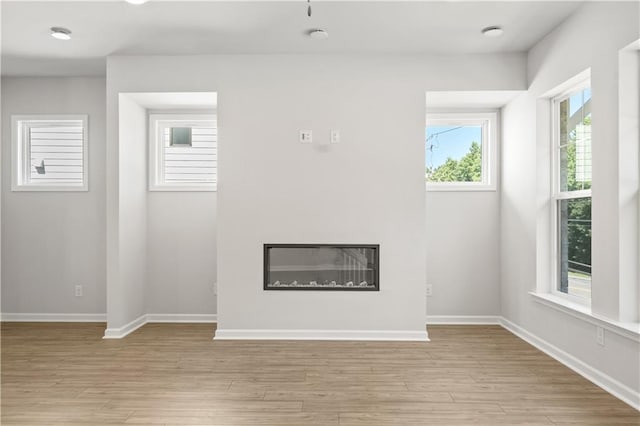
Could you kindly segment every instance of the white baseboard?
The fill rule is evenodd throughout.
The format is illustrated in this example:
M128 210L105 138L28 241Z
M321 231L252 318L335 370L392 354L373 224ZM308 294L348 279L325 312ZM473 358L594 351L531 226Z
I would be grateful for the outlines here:
M107 318L107 314L97 314L79 313L75 314L61 313L2 313L0 317L2 322L106 322Z
M106 328L103 338L106 339L119 339L124 337L141 327L145 325L147 322L146 314L144 314L139 317L135 319L127 324L119 328Z
M271 330L221 329L217 329L214 338L216 340L339 340L362 341L429 341L428 333L426 331L410 331L400 330L396 331L342 330Z
M147 322L150 323L217 323L217 314L147 314Z
M104 339L119 339L124 337L148 323L215 323L217 320L215 314L144 314L122 327L118 328L108 328L105 330Z
M598 370L592 367L570 354L549 343L503 317L501 317L501 324L504 328L566 366L608 392L631 406L637 410L640 410L640 394L627 386Z
M460 315L456 316L442 315L434 315L430 316L427 316L427 325L435 325L439 324L446 325L500 325L501 316L474 316Z

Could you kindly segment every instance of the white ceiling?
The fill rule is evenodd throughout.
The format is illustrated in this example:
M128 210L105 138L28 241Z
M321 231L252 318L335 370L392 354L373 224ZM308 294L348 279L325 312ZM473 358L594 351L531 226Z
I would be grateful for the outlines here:
M160 92L152 93L146 92L144 93L131 93L121 94L133 100L141 106L151 110L165 110L174 109L178 110L191 109L217 109L217 92L190 92L186 93L174 92Z
M426 92L426 104L428 112L449 111L453 111L457 109L464 109L468 111L470 109L496 109L504 106L517 96L524 92L520 91L441 91L437 92Z
M105 73L105 57L109 55L272 54L380 53L397 54L464 54L526 51L579 7L580 1L555 2L500 1L388 1L384 2L312 0L313 17L306 17L306 1L153 1L136 7L123 1L44 1L40 2L2 1L2 75L100 75ZM73 31L73 40L65 42L51 38L48 29L53 26L67 27ZM480 30L490 25L502 25L506 33L500 38L481 37ZM331 36L326 40L312 40L305 34L313 28L325 28Z

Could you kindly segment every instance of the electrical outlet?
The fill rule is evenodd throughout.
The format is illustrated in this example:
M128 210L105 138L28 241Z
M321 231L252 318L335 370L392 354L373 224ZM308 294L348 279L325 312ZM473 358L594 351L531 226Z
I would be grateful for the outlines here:
M335 130L331 130L330 135L330 143L335 144L341 143L340 142L340 130L333 129Z
M597 326L596 329L596 340L599 345L604 346L605 342L604 330L603 327Z
M433 288L431 284L427 284L426 289L426 295L427 297L431 297L433 294Z
M82 285L76 285L75 288L75 296L78 297L82 297L83 295L83 289Z

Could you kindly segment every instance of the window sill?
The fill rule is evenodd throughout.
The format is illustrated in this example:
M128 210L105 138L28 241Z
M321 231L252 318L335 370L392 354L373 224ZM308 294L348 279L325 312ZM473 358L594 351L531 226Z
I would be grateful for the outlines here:
M425 186L427 192L494 192L497 190L495 186L487 185L476 185L454 184L448 184L436 185L427 183Z
M212 186L155 186L149 188L149 192L217 192L217 186L210 187Z
M640 323L631 323L615 321L592 313L589 307L582 305L548 293L542 293L530 292L529 294L533 297L534 301L556 310L567 314L579 319L601 327L611 332L640 343Z
M16 186L12 186L11 191L14 192L89 192L88 185L76 186L46 185L48 186L40 185L20 185Z

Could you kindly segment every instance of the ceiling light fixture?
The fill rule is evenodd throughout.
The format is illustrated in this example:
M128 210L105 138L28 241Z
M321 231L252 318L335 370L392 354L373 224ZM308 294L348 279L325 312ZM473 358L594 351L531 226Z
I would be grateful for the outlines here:
M309 32L309 36L314 39L318 40L327 39L329 35L327 31L323 29L315 29L310 31Z
M490 27L483 28L481 31L482 34L488 37L497 37L501 36L504 32L504 30L499 26L488 26Z
M51 36L57 39L62 40L70 40L72 32L68 29L61 27L53 27L49 30L51 31Z
M145 3L149 0L126 0L128 3L136 5L140 5Z

